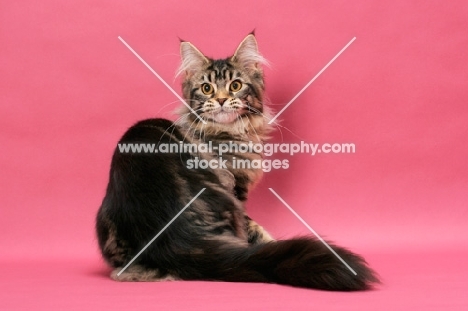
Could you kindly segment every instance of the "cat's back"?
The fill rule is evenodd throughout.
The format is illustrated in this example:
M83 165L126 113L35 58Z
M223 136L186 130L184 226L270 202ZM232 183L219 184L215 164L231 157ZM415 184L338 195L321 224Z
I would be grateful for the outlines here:
M172 121L166 119L160 118L152 118L139 121L128 129L122 137L119 142L120 143L130 142L134 141L137 142L141 140L158 141L167 131L171 131L177 134L179 131ZM156 134L160 133L160 135Z
M114 267L119 266L128 261L136 246L140 246L140 239L165 223L174 213L177 204L173 201L181 195L179 189L185 186L177 176L180 169L180 161L187 155L181 154L163 154L156 152L157 146L162 143L167 143L181 139L182 134L172 121L164 119L147 119L138 122L129 128L123 135L116 146L112 159L107 190L96 219L96 227L99 244L104 258Z

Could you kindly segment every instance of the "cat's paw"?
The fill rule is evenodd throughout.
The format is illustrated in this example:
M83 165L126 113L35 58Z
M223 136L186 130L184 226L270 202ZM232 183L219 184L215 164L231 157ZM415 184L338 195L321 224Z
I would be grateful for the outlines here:
M254 221L250 219L248 222L248 229L247 227L248 235L248 240L249 244L267 243L275 240L264 228Z
M110 276L113 280L123 282L152 282L167 281L171 281L180 280L177 277L169 274L162 275L158 269L148 269L141 266L135 265L137 266L130 267L121 273L122 268L117 268L112 271Z

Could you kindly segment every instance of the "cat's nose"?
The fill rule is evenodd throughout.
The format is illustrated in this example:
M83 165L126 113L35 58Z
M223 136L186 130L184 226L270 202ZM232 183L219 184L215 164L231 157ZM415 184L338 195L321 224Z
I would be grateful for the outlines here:
M218 98L217 100L221 106L222 106L227 99L228 98Z

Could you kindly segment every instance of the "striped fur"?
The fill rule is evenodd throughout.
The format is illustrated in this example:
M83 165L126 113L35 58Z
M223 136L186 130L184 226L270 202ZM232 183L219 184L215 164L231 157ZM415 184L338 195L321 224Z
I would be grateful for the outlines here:
M233 159L262 160L263 155L259 153L240 153L233 151L221 155L227 164L227 169L189 169L184 165L192 158L213 159L219 156L215 150L212 154L185 152L174 154L121 154L117 147L112 160L107 191L97 216L96 229L102 256L114 270L110 277L119 281L217 280L251 282L272 282L310 288L333 290L364 290L379 280L362 258L341 247L333 246L335 250L359 274L355 277L321 242L309 237L280 241L276 241L259 225L247 216L244 205L250 191L258 182L264 171L252 168L236 169L231 165ZM119 143L177 143L181 142L197 144L211 142L215 147L222 143L263 143L271 130L268 124L270 117L268 109L263 103L264 82L262 69L263 57L259 54L255 37L251 34L245 38L231 57L219 60L208 58L188 42L181 42L182 63L178 73L183 76L182 88L185 99L190 106L206 123L202 122L185 106L179 110L180 118L174 122L162 119L150 119L138 122L123 135ZM119 275L123 268L202 188L207 188L138 258L129 268Z

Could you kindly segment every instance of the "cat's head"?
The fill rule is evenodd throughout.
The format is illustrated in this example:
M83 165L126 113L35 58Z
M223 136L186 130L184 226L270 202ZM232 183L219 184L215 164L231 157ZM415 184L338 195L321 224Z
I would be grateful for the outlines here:
M181 53L182 63L178 72L183 78L182 86L183 94L187 104L205 121L204 130L227 131L253 131L262 130L265 126L265 108L263 102L264 83L262 65L266 62L258 50L257 42L254 35L250 33L240 44L233 55L225 59L211 59L199 51L195 46L188 42L181 42ZM181 112L187 114L187 121L201 127L201 122L198 117L184 106Z

